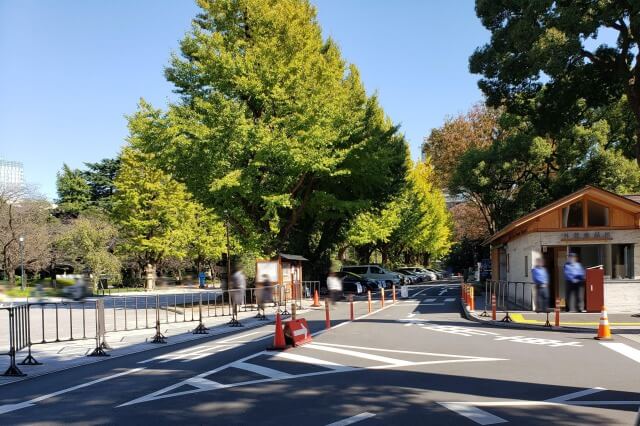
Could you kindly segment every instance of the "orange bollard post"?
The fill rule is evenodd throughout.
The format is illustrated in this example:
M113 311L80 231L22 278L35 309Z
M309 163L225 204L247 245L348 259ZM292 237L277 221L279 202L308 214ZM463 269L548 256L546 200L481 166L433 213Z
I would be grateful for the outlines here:
M385 307L384 306L385 298L385 290L383 287L381 290L381 308Z
M554 311L555 317L555 325L556 327L560 327L560 299L558 298L556 298Z
M396 291L395 284L393 284L392 287L392 298L394 305L396 302Z
M496 295L494 294L493 293L491 298L492 308L492 320L494 320L494 322L497 318L497 312L496 299Z
M350 320L353 321L354 321L355 317L354 316L354 306L353 295L350 295L349 301L350 303Z
M319 298L318 289L315 289L313 299L313 304L310 306L315 307L319 307L321 306L319 300Z
M372 309L372 305L371 290L368 290L368 313L371 313Z
M330 314L329 309L329 300L327 297L325 300L325 328L327 329L331 328Z
M470 308L471 311L475 311L475 305L474 294L474 290L473 286L470 286L469 289Z

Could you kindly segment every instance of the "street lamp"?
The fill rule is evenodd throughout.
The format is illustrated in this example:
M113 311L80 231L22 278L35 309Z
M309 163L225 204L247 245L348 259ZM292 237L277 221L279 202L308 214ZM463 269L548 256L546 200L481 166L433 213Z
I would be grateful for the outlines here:
M21 263L21 288L23 292L25 290L25 286L24 265L24 237L20 235L19 240L19 244Z

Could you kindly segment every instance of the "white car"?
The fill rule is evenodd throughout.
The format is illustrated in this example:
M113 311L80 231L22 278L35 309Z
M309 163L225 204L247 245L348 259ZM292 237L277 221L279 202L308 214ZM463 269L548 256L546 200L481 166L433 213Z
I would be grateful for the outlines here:
M350 265L341 267L341 271L353 273L378 282L381 287L385 288L393 284L399 285L401 281L401 278L399 274L389 271L377 265Z

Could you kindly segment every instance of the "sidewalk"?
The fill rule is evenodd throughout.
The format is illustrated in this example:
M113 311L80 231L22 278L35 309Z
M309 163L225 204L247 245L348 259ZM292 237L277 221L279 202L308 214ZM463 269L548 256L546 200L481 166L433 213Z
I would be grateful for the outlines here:
M511 324L518 326L524 325L538 328L549 329L549 327L544 327L547 317L547 313L538 313L530 311L523 311L518 308L511 309L510 305L509 315L513 322L509 323L500 321L505 317L505 310L497 310L497 321L503 326L507 326ZM560 311L560 328L574 328L586 330L597 330L599 325L600 313L571 313ZM635 314L627 313L614 313L608 312L608 319L612 330L623 330L627 332L636 330L640 334L640 307L639 313ZM481 322L490 323L496 323L491 318L491 308L490 303L487 307L487 312L488 316L483 316L485 300L483 295L475 297L475 310L470 312L465 308L464 310L469 319ZM549 315L549 321L553 326L555 323L555 315L552 311ZM559 329L554 326L552 329Z

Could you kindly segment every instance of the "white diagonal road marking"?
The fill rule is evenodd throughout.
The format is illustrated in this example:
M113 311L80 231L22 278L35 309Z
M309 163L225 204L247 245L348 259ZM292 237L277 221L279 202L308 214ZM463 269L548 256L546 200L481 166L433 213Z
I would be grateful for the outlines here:
M508 421L478 408L473 406L462 403L457 403L454 402L450 403L439 403L448 409L457 413L481 425L489 425L509 422Z
M623 343L607 342L600 342L600 344L625 356L639 363L640 363L640 351Z
M350 425L375 416L376 415L368 412L365 412L360 414L326 425L329 426L345 426Z

